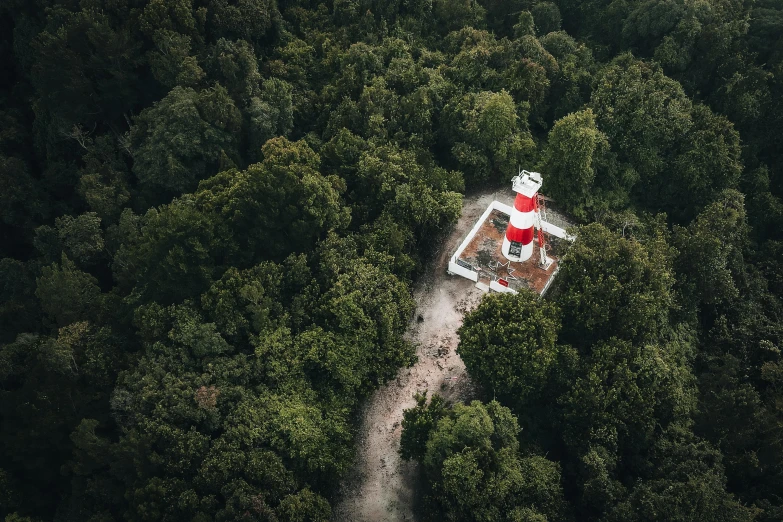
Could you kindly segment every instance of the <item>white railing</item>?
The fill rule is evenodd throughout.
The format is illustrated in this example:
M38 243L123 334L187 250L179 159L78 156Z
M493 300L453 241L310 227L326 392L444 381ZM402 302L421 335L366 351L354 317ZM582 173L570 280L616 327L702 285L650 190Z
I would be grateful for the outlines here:
M458 264L458 261L465 250L494 209L511 216L513 208L496 200L491 202L450 259L448 266L448 274L459 275L475 282L478 282L478 271L472 270ZM571 241L575 240L575 237L566 233L564 229L542 220L541 225L543 231L553 236ZM489 285L490 289L498 292L517 293L515 290L501 285L496 281L492 281ZM559 269L558 267L552 274L546 284L541 294L542 295L547 291Z

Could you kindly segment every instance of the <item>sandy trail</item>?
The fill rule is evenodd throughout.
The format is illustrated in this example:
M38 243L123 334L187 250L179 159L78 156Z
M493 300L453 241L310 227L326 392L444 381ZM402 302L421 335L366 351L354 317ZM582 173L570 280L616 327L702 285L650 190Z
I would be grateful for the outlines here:
M514 193L506 188L495 192L486 192L465 197L461 216L451 233L440 247L438 253L414 291L417 309L406 336L417 345L418 362L411 368L401 369L396 378L375 392L364 406L358 439L357 460L355 467L342 486L341 500L335 508L333 520L337 522L390 522L415 520L413 509L416 475L416 463L402 461L398 452L404 410L415 406L414 393L426 391L431 395L437 392L450 401L468 399L473 393L463 362L455 352L458 344L457 330L461 324L464 313L475 306L483 295L472 282L460 277L446 275L448 260L472 226L493 199L512 205Z

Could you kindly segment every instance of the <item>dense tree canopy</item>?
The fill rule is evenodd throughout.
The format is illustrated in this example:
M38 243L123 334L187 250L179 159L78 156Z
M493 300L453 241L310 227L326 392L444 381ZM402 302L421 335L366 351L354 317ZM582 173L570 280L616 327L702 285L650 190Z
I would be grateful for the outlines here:
M421 462L424 515L433 520L756 520L783 520L783 359L783 97L783 6L780 1L438 0L285 0L5 0L0 7L0 347L0 518L10 521L228 520L328 521L339 481L352 463L360 402L414 359L414 348L402 336L414 310L411 290L439 239L460 216L462 192L505 184L520 166L544 173L544 192L580 225L547 299L529 295L489 297L463 321L459 351L483 400L465 406L423 397L405 416L402 453Z
M701 408L712 408L713 397L699 397L699 384L692 370L697 360L695 330L700 323L672 317L678 306L676 297L691 299L673 287L676 257L661 240L660 222L652 221L634 237L623 237L596 223L582 228L575 243L564 260L551 298L542 302L535 294L489 296L467 316L460 332L460 352L471 375L519 417L522 432L518 438L529 451L546 449L548 458L562 466L562 480L580 520L755 520L761 509L743 503L742 489L726 491L734 471L723 466L717 439L694 434L694 423L701 433L700 422L715 430L715 421L702 416ZM403 442L407 453L427 464L425 453L407 449L421 439L422 426L439 426L436 421L418 422L429 417L445 418L447 409L435 399L428 407L422 402L407 414ZM508 354L518 354L513 363ZM721 401L733 400L723 394ZM542 356L548 363L542 369Z
M532 292L526 292L505 300L500 294L488 296L475 311L468 316L460 330L460 344L458 352L467 366L471 368L471 375L496 395L502 397L511 397L524 403L529 401L544 385L557 357L556 337L560 326L557 310L547 303L543 306ZM516 318L525 318L517 322Z
M567 508L560 483L560 470L557 464L538 455L521 454L517 437L519 427L516 419L510 410L493 401L485 405L476 401L467 406L458 403L453 408L444 409L440 398L436 395L428 405L425 397L420 397L418 407L405 412L403 442L410 455L421 459L429 489L425 494L425 517L429 520L465 521L484 520L507 521L564 520ZM415 430L418 436L407 442L409 430Z

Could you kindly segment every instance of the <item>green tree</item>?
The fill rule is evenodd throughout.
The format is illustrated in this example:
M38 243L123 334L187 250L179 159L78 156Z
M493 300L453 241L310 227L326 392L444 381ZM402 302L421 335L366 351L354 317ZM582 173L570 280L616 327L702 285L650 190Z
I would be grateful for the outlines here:
M400 452L403 459L407 460L414 459L419 461L423 460L426 450L426 444L430 434L435 428L439 420L448 413L444 399L436 393L428 403L426 393L413 396L416 401L416 407L403 411L402 431L400 445Z
M529 103L533 120L539 120L546 111L545 103L551 84L551 78L555 77L558 71L558 65L556 61L534 36L520 36L511 46L512 57L504 75L508 86L515 99Z
M557 121L549 134L547 143L541 162L541 169L546 175L546 189L549 194L577 217L585 220L591 211L595 212L612 199L605 193L618 184L618 180L613 180L607 165L608 161L609 143L606 136L597 128L592 110L588 109L569 115ZM621 187L616 187L619 198L623 191Z
M279 266L268 262L246 270L230 269L196 301L164 307L154 302L138 307L134 321L146 350L136 365L121 376L111 402L124 433L115 452L136 454L139 447L144 448L127 473L119 473L125 488L135 492L128 502L133 517L176 518L202 516L231 519L248 512L284 520L324 520L330 515L327 501L304 486L307 482L317 491L326 489L351 464L350 412L357 407L359 399L413 358L412 346L401 339L414 305L404 284L359 256L349 242L332 236L318 250L317 286L311 281L304 256L292 256Z
M201 306L227 339L237 342L248 342L254 334L258 334L276 326L277 318L283 316L284 310L281 304L283 291L282 284L285 280L286 274L282 267L271 262L265 262L245 270L239 270L234 267L229 268L201 297ZM306 278L307 267L299 268Z
M721 457L719 452L687 431L675 427L666 431L653 451L655 466L651 477L635 487L627 500L619 504L605 519L612 521L630 520L637 521L669 520L674 521L753 521L756 517L758 510L744 506L725 490L725 479L720 461Z
M320 324L326 329L342 336L345 347L352 356L348 361L352 367L343 373L348 377L352 373L362 377L357 392L365 392L371 387L392 378L399 367L411 365L415 359L413 346L401 338L415 307L405 284L390 273L362 258L352 259L333 249L347 247L329 237L319 254L330 270L335 270L327 280L330 288L323 295L316 309Z
M127 28L114 26L108 15L86 3L79 11L71 11L64 5L55 5L45 14L45 25L30 43L35 54L30 70L39 109L52 117L51 125L47 130L56 139L68 134L74 125L79 125L92 130L101 121L122 121L123 117L140 99L141 79L136 72L142 61L140 54L141 42L131 37Z
M460 344L457 350L471 375L483 386L494 394L520 405L520 409L544 387L557 358L557 349L555 345L560 325L558 307L539 299L533 292L522 292L516 295L504 294L488 295L474 311L467 315L459 332Z
M44 512L56 509L61 500L59 494L51 494L68 488L68 478L59 469L70 459L73 446L69 436L83 417L97 418L107 422L109 418L108 397L112 389L117 373L125 362L116 340L108 328L97 328L85 322L77 322L60 329L54 337L26 334L19 335L15 341L0 347L0 417L4 425L16 427L0 433L0 461L6 469L13 469L13 476L26 476L28 480L20 481L16 503L25 513Z
M82 320L95 320L101 312L103 297L94 277L78 269L73 262L63 253L60 264L55 263L42 269L41 274L36 281L37 285L35 294L40 300L43 311L59 326L64 326Z
M341 204L340 193L345 190L342 181L335 176L325 176L320 173L320 157L303 141L292 142L282 137L268 140L262 149L263 162L251 165L246 171L227 171L203 182L195 196L197 203L204 211L214 215L210 222L219 222L233 231L231 250L220 254L232 256L239 263L260 259L282 259L291 252L312 250L314 243L331 229L340 230L350 223L350 209Z
M261 81L261 76L258 69L258 60L250 44L243 40L231 41L221 37L214 45L206 62L207 71L210 77L215 79L224 86L238 106L246 105L251 98L258 95Z
M104 245L103 232L101 228L101 220L93 211L74 217L66 215L55 220L58 238L64 252L71 258L86 266L94 263L104 254Z
M291 132L293 128L292 88L287 82L274 78L263 81L261 90L258 96L251 99L248 111L250 115L250 157L260 157L260 153L263 146L269 139L279 136L287 137Z
M546 121L555 120L582 109L583 105L589 100L592 87L595 61L589 48L583 43L579 43L562 30L541 36L539 40L541 44L557 61L557 72L552 76L548 99L551 109Z
M525 2L521 0L502 1L498 0L482 0L481 3L486 10L486 17L488 26L499 36L509 36L512 32L512 26L518 13L523 9Z
M81 171L79 180L78 191L91 210L101 218L104 222L116 220L123 209L130 199L130 193L129 180L130 174L126 159L116 148L115 140L108 136L103 136L95 139L92 143L87 153L82 159L85 164Z
M676 229L675 240L679 252L676 265L678 276L677 284L683 295L684 305L694 307L710 307L739 298L744 271L743 253L748 243L748 228L742 194L736 191L730 190L721 194L720 198L705 209L686 229L680 228Z
M444 107L444 125L443 130L452 144L452 154L461 170L465 172L467 181L474 184L487 179L495 179L514 171L517 165L525 163L535 149L535 145L529 133L523 131L520 127L514 101L508 92L502 91L498 93L485 91L477 94L469 94L454 100Z
M216 272L217 256L225 249L226 243L212 216L198 210L190 197L174 202L160 209L150 209L137 224L129 223L125 231L128 235L115 254L112 267L114 276L127 293L133 290L135 297L165 303L175 302L190 297L195 297L208 288Z
M674 217L684 221L693 218L698 211L719 198L723 190L736 188L743 169L741 158L741 146L739 134L729 120L722 116L714 114L709 108L703 105L695 105L692 112L693 126L685 137L682 149L678 154L672 167L678 176L677 183L672 184L668 179L670 197L669 204L661 206ZM659 193L667 195L667 190L660 188Z
M485 405L475 400L468 407L459 403L425 424L432 425L421 462L428 482L425 508L429 519L442 519L458 521L497 520L560 520L565 514L566 507L560 483L560 471L558 465L539 456L522 456L516 438L519 429L516 419L507 408L494 401ZM423 435L423 425L419 422L406 425L405 430L415 430L417 438ZM421 418L421 412L414 415L406 415L406 419ZM440 401L434 397L438 409L442 408ZM413 440L403 431L404 440Z
M204 79L205 74L196 57L192 55L192 37L169 29L160 29L155 31L152 37L156 48L148 52L148 61L153 75L164 87L173 88L177 86L186 87L195 87Z
M433 0L432 7L432 13L436 22L435 26L440 33L446 33L466 27L482 27L486 10L477 1L469 0Z
M223 87L218 85L213 88L199 92L189 88L176 87L162 100L150 108L144 110L135 120L131 135L134 162L133 171L142 186L149 194L153 202L161 202L160 193L175 195L193 190L199 181L217 172L220 166L221 152L231 157L235 155L241 123L241 115Z
M757 347L769 360L760 365L760 376L748 376L743 362L735 356L728 354L709 357L700 376L700 401L695 430L716 446L722 454L729 489L737 494L744 502L763 506L762 498L771 498L783 479L783 471L779 465L766 463L779 462L782 446L778 443L783 427L773 403L779 399L780 368L779 353L771 343Z
M229 170L202 182L197 192L177 200L166 206L148 211L140 225L127 227L128 238L114 257L115 277L137 290L138 296L168 303L196 296L205 291L225 268L223 264L246 267L263 260L282 260L291 252L312 250L317 240L324 237L329 230L343 228L350 222L349 209L341 205L339 197L340 183L335 176L325 177L318 172L319 158L304 142L290 142L283 137L268 141L263 149L264 161L250 166L246 171Z
M674 276L671 265L672 253L664 236L657 233L643 244L634 238L623 238L596 223L580 228L576 242L569 250L567 258L563 260L556 284L555 301L562 310L562 338L575 346L585 349L597 340L615 336L622 339L635 340L655 339L662 335L669 322L669 313L673 305L673 292Z
M449 54L450 60L450 68L444 71L448 79L464 89L464 92L491 91L495 92L506 86L502 80L502 73L508 64L510 50L507 40L499 40L490 32L470 27L465 27L448 35L445 39L445 49ZM464 94L461 92L454 92L451 96Z
M691 113L692 104L685 94L680 84L664 75L663 71L656 64L636 60L628 53L612 61L598 78L590 102L596 117L598 128L605 133L620 162L629 164L638 176L637 198L650 209L657 210L665 207L670 194L661 192L661 186L676 186L678 180L670 166L676 156L678 146L685 141L693 125Z
M412 152L398 147L385 146L370 148L359 157L354 169L347 165L341 166L349 190L348 198L351 203L354 217L360 223L372 221L385 211L390 213L399 223L405 223L421 237L435 234L446 225L457 220L461 200L455 192L463 187L459 173L445 171L429 162L423 161ZM359 143L350 141L352 137L346 136L334 145L341 148L335 151L350 160L350 155L358 154Z
M230 2L226 0L208 0L206 10L208 14L208 32L217 36L241 38L253 43L260 43L269 36L275 24L279 22L280 14L274 1L270 0L241 0L237 2Z
M561 435L566 445L577 454L584 455L596 447L604 447L620 468L614 471L621 477L625 474L637 475L646 470L641 463L654 442L659 431L673 423L687 421L695 406L694 382L687 365L687 347L677 343L661 346L649 345L639 349L628 342L613 338L594 346L571 390L567 391L559 400L563 405Z
M536 2L532 8L531 13L535 21L536 30L539 35L543 35L560 30L561 20L561 14L559 9L555 3L551 2Z
M536 33L535 28L535 22L530 11L524 10L519 13L518 21L514 26L514 37L519 38L525 36L535 36Z

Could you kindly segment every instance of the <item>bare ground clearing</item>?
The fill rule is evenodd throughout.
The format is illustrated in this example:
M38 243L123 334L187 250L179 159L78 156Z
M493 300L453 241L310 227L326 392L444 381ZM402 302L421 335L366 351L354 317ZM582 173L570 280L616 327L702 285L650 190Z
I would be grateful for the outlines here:
M341 488L341 499L335 508L333 520L337 522L390 522L415 520L413 509L416 475L416 464L402 461L398 454L403 410L415 406L414 393L419 392L439 393L449 401L468 400L474 393L461 358L455 353L458 343L457 330L461 324L464 313L478 304L483 294L473 283L463 278L446 274L449 257L492 200L496 199L507 204L513 204L513 192L507 188L496 191L479 193L464 198L461 218L444 242L414 291L417 309L406 336L417 345L418 362L411 368L401 369L396 378L377 390L364 406L357 442L357 462Z

